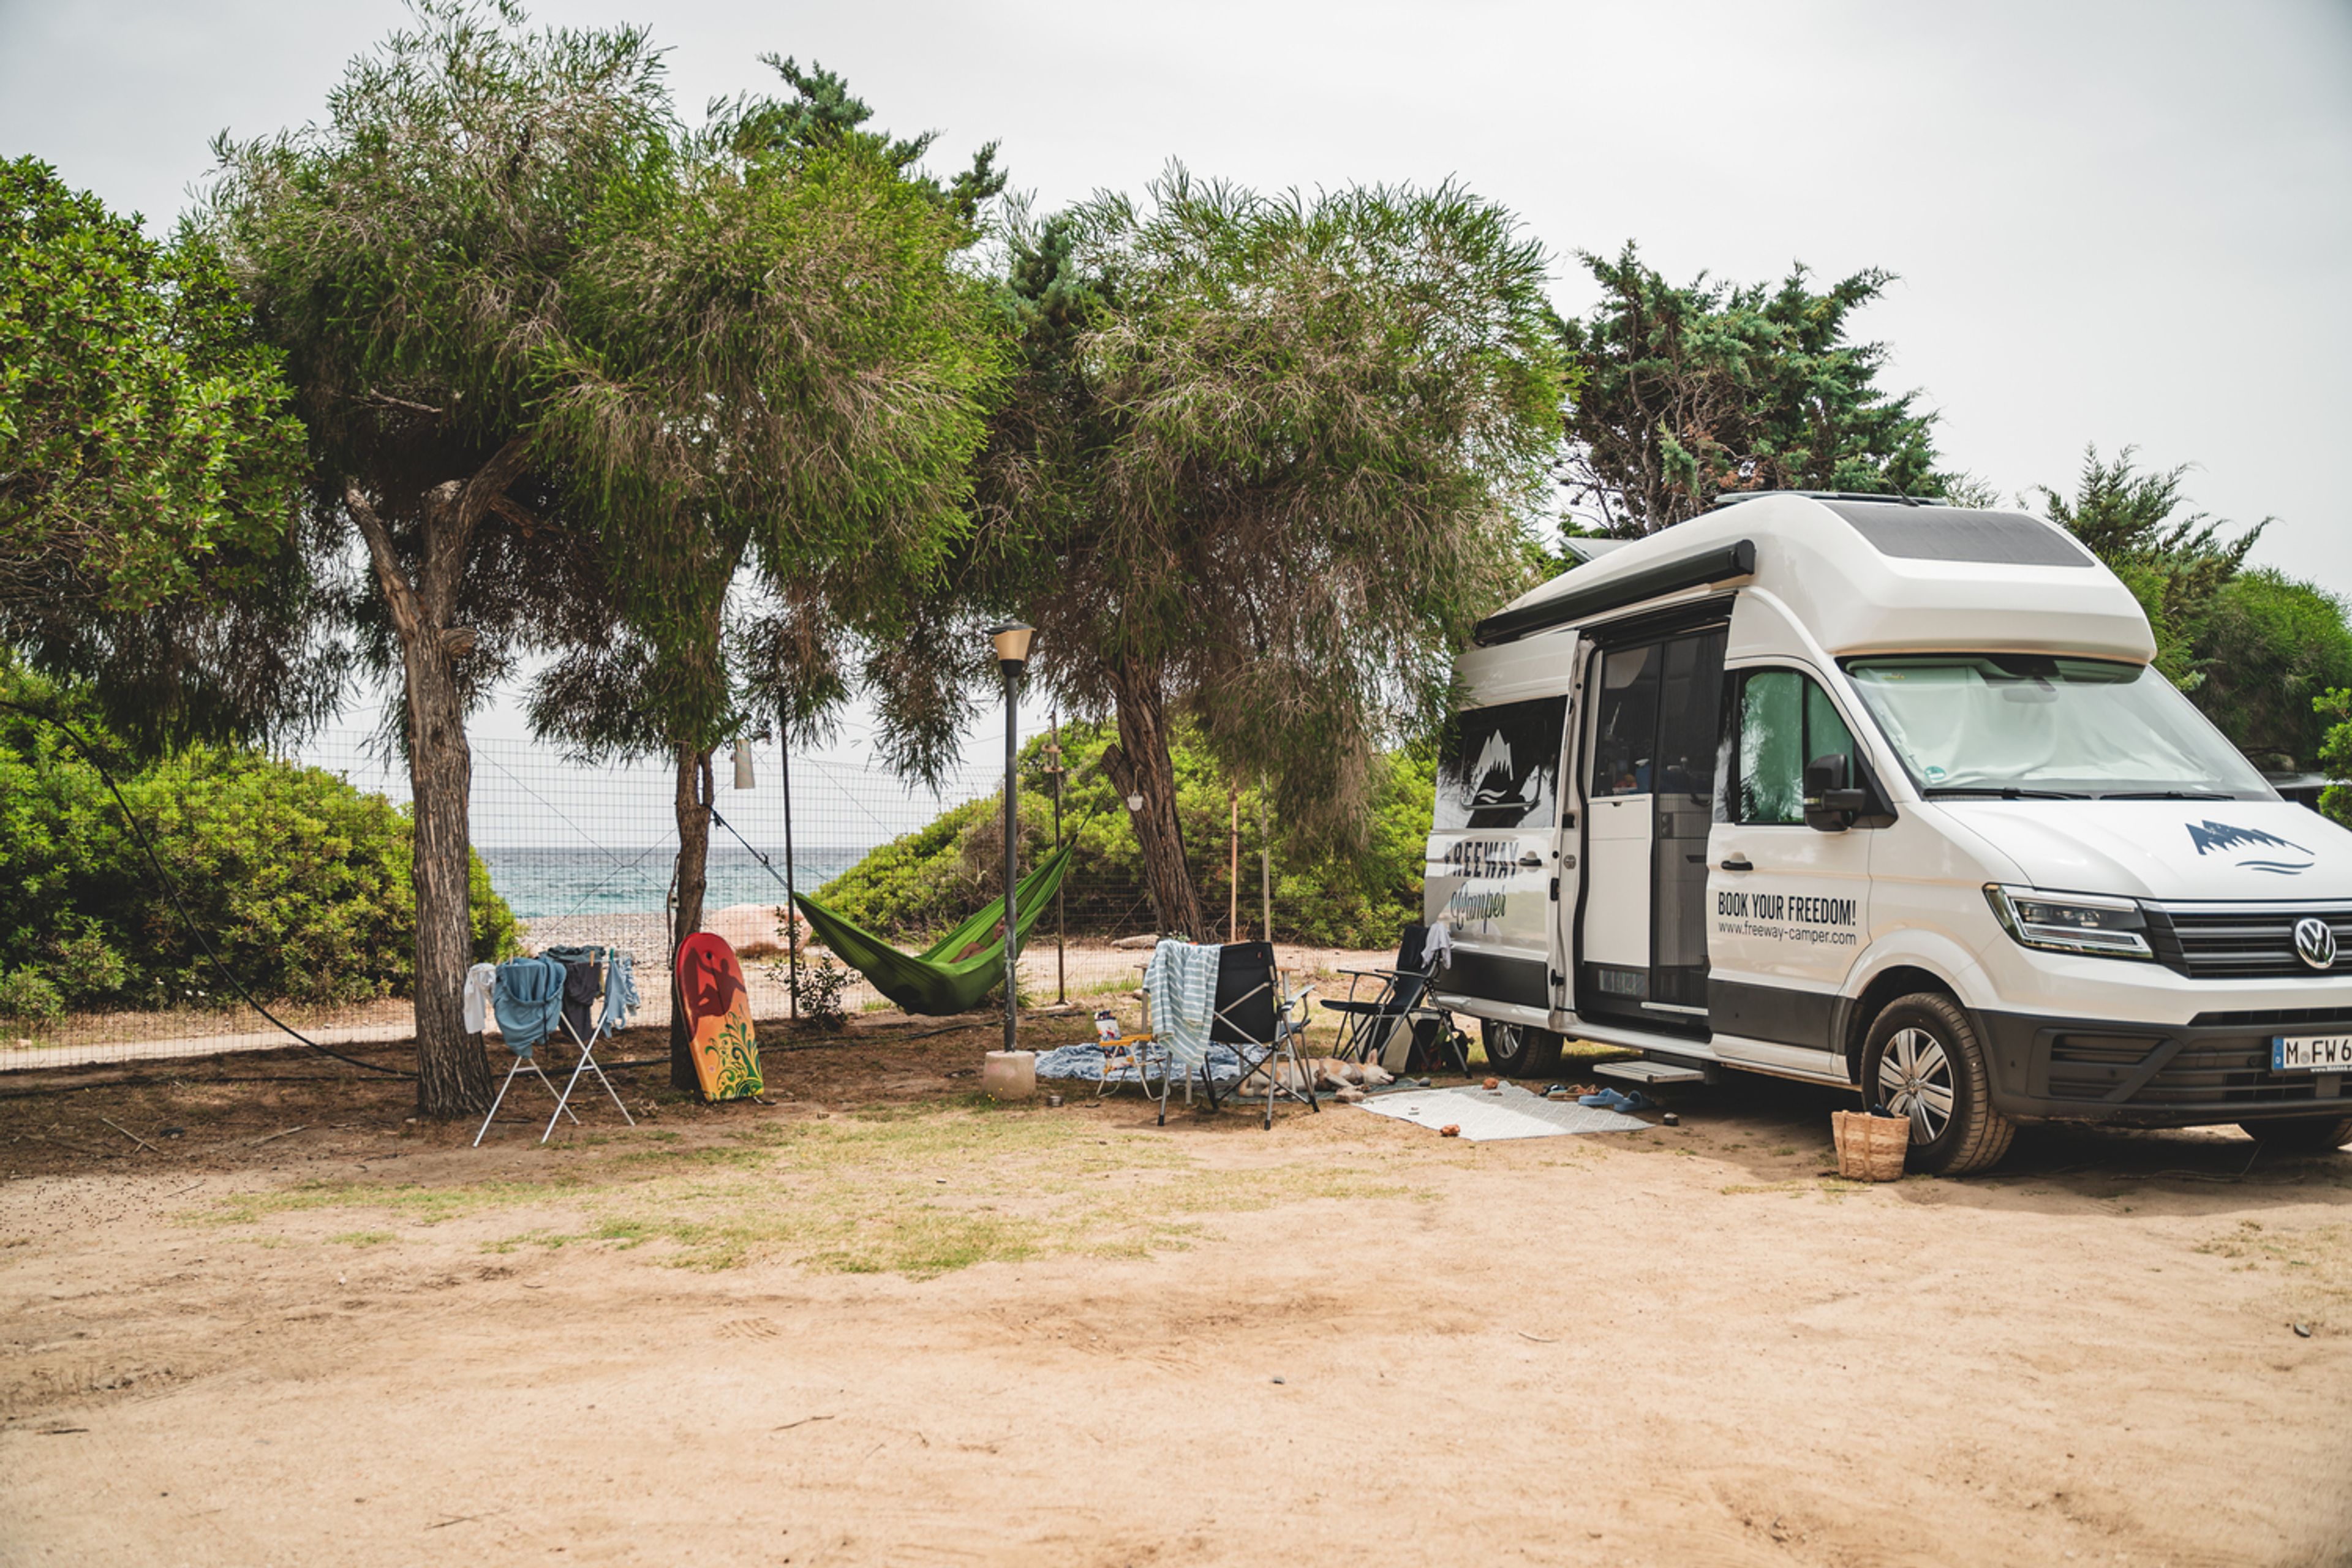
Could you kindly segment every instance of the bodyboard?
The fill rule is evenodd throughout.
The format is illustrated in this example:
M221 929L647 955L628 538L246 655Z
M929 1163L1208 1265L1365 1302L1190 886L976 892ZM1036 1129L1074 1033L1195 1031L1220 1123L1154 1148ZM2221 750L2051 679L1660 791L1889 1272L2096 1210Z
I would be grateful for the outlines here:
M758 1096L763 1089L755 1032L740 965L728 942L711 932L698 932L687 938L678 950L675 979L692 1034L690 1050L703 1098L711 1102Z

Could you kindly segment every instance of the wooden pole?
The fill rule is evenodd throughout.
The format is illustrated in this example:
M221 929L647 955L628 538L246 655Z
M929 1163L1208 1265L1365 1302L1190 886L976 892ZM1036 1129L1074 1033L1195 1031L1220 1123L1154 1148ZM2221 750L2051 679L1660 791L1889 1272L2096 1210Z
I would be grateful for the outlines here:
M1054 816L1055 847L1057 854L1063 847L1062 793L1065 770L1058 741L1058 714L1057 709L1049 710L1051 732L1047 752L1049 764L1046 770L1052 787ZM1066 889L1067 879L1066 872L1056 887L1056 949L1057 1004L1066 1002Z
M1238 784L1236 779L1229 774L1229 914L1227 931L1227 941L1239 941L1238 921L1238 872L1239 852L1238 820Z
M1272 942L1270 854L1270 841L1267 827L1266 790L1265 776L1261 773L1257 799L1258 827L1260 837L1261 885L1263 940Z
M789 767L788 716L781 698L779 706L780 784L782 794L786 897L785 917L789 960L788 1017L796 1022L798 993L801 982L797 931L799 918L793 898L795 893L793 822Z

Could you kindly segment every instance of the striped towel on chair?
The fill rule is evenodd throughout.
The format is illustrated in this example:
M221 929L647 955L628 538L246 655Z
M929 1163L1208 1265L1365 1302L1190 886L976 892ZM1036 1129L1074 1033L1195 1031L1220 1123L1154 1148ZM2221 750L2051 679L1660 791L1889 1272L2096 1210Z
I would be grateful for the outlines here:
M1221 946L1186 943L1171 939L1157 943L1143 983L1152 1000L1153 1030L1181 1072L1188 1074L1197 1070L1208 1056L1210 1028L1220 964Z

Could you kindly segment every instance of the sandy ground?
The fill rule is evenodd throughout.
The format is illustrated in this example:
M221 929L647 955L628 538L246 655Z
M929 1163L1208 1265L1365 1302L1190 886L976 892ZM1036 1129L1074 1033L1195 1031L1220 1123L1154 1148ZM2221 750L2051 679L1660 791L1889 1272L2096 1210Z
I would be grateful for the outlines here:
M1862 1187L1826 1178L1829 1093L1754 1080L1676 1095L1680 1129L1472 1146L1352 1110L1285 1110L1271 1135L1234 1113L1150 1119L1135 1100L992 1110L967 1092L988 1035L890 1025L832 1042L770 1040L771 1107L695 1108L641 1069L623 1076L636 1132L604 1104L544 1150L517 1123L475 1152L465 1131L405 1123L405 1089L257 1058L184 1079L9 1080L0 1130L0 1562L341 1564L607 1562L734 1563L2340 1563L2352 1560L2352 1154L2272 1163L2237 1134L2031 1134L1994 1176Z

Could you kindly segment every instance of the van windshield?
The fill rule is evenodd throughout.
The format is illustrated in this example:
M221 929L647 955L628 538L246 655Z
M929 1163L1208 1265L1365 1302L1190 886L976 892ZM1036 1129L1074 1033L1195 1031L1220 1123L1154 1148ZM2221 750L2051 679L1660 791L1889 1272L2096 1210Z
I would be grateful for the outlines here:
M2148 667L2100 660L2029 656L1957 654L1862 658L1846 664L1847 675L1914 781L1927 795L2269 799L2274 794L2249 763L2163 676Z

